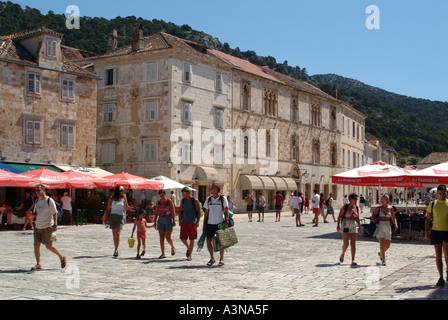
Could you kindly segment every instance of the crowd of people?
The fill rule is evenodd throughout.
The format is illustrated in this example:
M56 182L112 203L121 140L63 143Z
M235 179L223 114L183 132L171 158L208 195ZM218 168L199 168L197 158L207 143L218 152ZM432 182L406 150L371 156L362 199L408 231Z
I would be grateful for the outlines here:
M233 210L235 206L231 198L222 195L218 184L213 183L210 187L210 195L203 204L204 212L203 219L201 204L192 196L189 188L183 188L178 221L180 228L180 238L186 249L186 260L191 262L195 241L198 237L198 229L202 222L202 230L210 257L207 266L213 266L216 262L212 241L219 229L228 227L230 220L229 209ZM342 250L339 260L343 264L349 245L351 250L351 265L358 265L355 261L357 236L361 233L360 217L363 208L356 203L364 204L363 198L354 193L344 197L344 204L335 219L332 193L326 199L314 189L313 199L309 199L300 192L294 191L288 202L297 227L303 227L301 216L310 204L314 216L313 227L318 227L320 216L326 224L328 215L333 216L333 222L337 223L336 230L342 234ZM58 227L56 201L61 201L64 209L70 212L69 201L67 193L59 199L57 193L50 197L46 195L45 186L39 185L34 189L37 199L33 199L31 191L27 190L24 202L18 209L25 210L28 222L34 230L34 249L36 264L31 270L38 270L42 268L40 258L40 248L42 244L60 259L62 269L66 266L67 260L54 245L54 234ZM138 209L131 235L132 239L137 229L137 258L144 256L146 251L146 232L149 227L158 230L161 254L158 259L165 259L165 240L171 246L171 257L177 253L171 235L176 224L175 199L166 196L166 190L158 190L159 198L154 207L155 219L152 225L145 220L147 211ZM429 203L426 209L425 237L434 247L436 255L436 263L440 278L436 286L443 286L445 282L443 275L443 254L445 258L445 263L448 268L448 209L447 190L445 185L440 185L437 190L437 198ZM379 243L378 255L382 265L386 266L386 253L391 245L393 230L398 228L397 213L390 195L385 194L371 216L372 223L376 226L373 236L377 238ZM122 229L126 223L126 213L129 208L128 200L123 187L116 187L112 196L108 200L105 218L112 231L114 248L113 257L118 257ZM273 199L275 202L276 222L280 221L284 198L278 191ZM258 196L258 222L263 222L266 202L261 192ZM254 197L248 194L245 199L250 223L254 207ZM7 204L0 207L1 215L12 210ZM224 266L224 250L221 249L218 266Z

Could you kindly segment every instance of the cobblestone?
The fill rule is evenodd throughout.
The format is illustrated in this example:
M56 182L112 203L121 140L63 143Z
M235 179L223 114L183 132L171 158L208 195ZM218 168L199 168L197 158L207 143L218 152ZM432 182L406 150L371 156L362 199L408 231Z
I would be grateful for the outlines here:
M205 247L201 252L193 252L193 261L186 261L185 256L186 249L179 239L179 226L174 229L173 238L177 252L175 256L158 261L160 250L157 232L148 228L146 255L139 260L135 259L136 247L130 249L127 242L132 230L132 224L127 224L123 230L118 258L113 258L112 232L101 225L91 225L75 227L59 226L56 246L67 259L67 269L61 270L57 257L42 246L42 270L33 272L29 271L35 263L32 231L0 231L0 299L71 299L134 299L136 295L144 299L173 300L305 300L422 299L448 299L448 286L441 288L434 286L438 279L433 247L425 242L394 239L387 255L387 267L380 266L378 255L379 245L375 238L359 237L357 242L356 267L350 266L350 248L346 254L346 262L339 263L342 242L341 235L336 232L336 223L320 223L318 228L312 227L311 214L303 215L304 227L295 227L295 221L288 212L283 212L281 222L275 222L275 213L265 213L265 222L248 222L245 214L235 215L235 228L239 243L225 253L225 266L206 267L209 256ZM367 286L368 280L377 277L380 281ZM79 283L74 281L79 270Z

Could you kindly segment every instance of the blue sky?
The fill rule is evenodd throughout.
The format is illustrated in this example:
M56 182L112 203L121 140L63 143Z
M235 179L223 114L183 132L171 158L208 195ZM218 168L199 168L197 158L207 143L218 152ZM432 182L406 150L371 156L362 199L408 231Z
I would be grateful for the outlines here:
M56 13L63 13L68 5L79 6L81 16L112 18L119 16L134 16L146 19L159 19L179 25L187 24L194 29L208 33L234 48L239 47L242 51L251 50L262 56L274 56L279 63L287 60L289 65L308 69L308 75L333 73L357 80L393 92L409 96L433 100L448 101L448 0L300 0L224 0L165 0L161 1L73 0L69 2L58 0L12 0L23 6L27 5L38 9L45 14L51 9ZM376 5L380 11L380 29L367 30L366 19L371 15L366 13L368 5Z

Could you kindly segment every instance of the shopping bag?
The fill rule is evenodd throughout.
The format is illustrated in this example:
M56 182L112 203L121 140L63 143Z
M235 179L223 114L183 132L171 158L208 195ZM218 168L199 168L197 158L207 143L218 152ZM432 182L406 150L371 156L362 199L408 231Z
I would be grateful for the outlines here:
M217 238L219 245L220 250L225 249L226 249L235 245L239 242L238 241L235 231L233 227L232 227L225 229L216 231Z
M198 242L197 252L200 252L202 249L206 240L206 234L207 233L203 232Z

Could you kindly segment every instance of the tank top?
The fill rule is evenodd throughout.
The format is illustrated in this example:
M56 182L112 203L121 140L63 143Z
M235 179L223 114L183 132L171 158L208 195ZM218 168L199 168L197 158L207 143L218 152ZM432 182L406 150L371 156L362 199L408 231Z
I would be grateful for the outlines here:
M168 198L166 202L166 203L162 205L161 203L161 199L159 199L158 202L158 213L159 217L172 217L172 214L169 205Z
M124 216L126 213L124 209L124 199L120 201L115 201L115 199L113 199L111 207L111 214L122 215Z
M382 207L380 207L379 216L382 217L390 218L391 216L391 212L390 212L386 214L382 211Z

